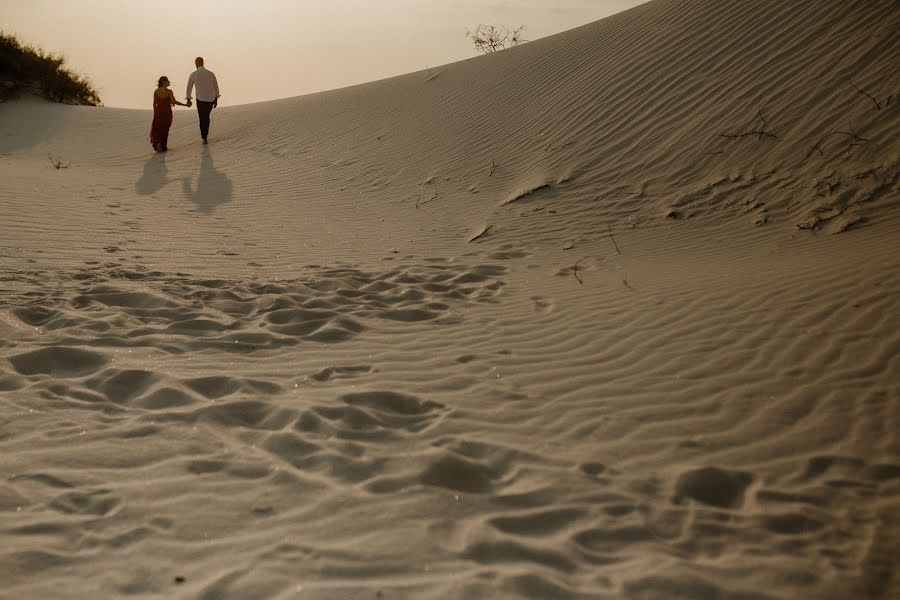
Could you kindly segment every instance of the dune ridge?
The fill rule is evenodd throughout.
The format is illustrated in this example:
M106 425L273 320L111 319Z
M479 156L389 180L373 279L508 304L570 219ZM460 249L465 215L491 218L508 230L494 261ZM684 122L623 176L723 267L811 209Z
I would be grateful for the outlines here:
M23 101L0 106L0 576L10 597L230 598L540 598L745 600L891 598L900 591L897 552L900 535L900 260L898 184L897 9L890 1L804 3L654 0L613 17L496 54L342 90L216 110L210 147L199 146L193 113L177 112L167 156L148 153L149 111L82 108ZM48 165L47 154L72 161L64 170Z

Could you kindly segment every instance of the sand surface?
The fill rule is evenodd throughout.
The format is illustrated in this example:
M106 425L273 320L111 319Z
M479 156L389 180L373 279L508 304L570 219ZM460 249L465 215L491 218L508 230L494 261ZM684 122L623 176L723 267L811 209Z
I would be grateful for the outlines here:
M25 99L0 108L0 598L364 599L473 598L737 600L895 598L900 594L900 264L900 13L894 0L803 2L654 0L617 16L501 53L334 92L215 110L209 147L199 144L195 111L177 110L167 155L153 155L148 142L150 111L59 106Z

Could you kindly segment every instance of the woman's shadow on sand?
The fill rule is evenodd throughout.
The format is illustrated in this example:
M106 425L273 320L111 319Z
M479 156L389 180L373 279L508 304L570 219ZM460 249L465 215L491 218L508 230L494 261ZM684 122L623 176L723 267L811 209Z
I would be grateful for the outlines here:
M202 151L199 170L194 182L190 177L182 177L182 188L185 198L196 204L201 214L212 214L217 207L232 200L233 186L231 180L222 172L215 169L211 152L208 146L204 146Z
M145 196L154 194L164 187L169 181L167 174L168 172L164 154L159 153L152 156L145 162L142 175L135 183L135 189L138 194Z

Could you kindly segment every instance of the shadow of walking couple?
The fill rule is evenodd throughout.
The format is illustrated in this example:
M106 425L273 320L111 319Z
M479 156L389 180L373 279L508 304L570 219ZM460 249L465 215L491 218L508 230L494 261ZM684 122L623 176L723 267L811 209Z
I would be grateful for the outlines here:
M223 172L216 169L209 146L203 146L196 175L192 177L188 176L180 177L183 197L195 204L201 214L212 214L220 206L230 201L233 194L233 185L229 177ZM166 155L161 153L151 156L145 163L141 177L135 183L136 192L140 195L147 196L156 193L174 180L169 177Z

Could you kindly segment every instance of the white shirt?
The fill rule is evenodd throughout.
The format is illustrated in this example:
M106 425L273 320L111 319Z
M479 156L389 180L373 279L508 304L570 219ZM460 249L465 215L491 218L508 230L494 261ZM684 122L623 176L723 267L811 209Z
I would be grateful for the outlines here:
M186 98L191 99L192 88L196 87L196 97L197 101L213 102L220 96L219 89L216 77L214 73L200 66L189 76L186 93Z

